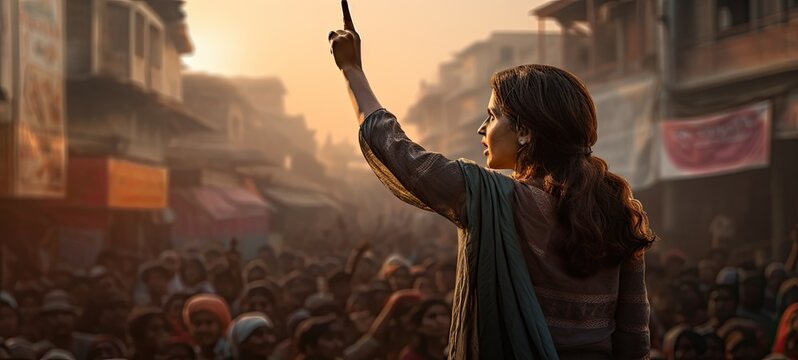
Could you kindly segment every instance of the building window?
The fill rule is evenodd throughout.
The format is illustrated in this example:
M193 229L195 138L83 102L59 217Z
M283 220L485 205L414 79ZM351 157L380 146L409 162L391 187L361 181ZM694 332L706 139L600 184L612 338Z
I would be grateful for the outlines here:
M135 20L135 55L139 58L144 58L145 34L145 21L144 16L140 13L136 13Z
M106 7L107 14L106 21L107 35L107 48L116 53L129 53L130 37L129 17L130 11L127 7L111 3L107 3Z
M736 33L747 30L746 25L751 21L751 12L749 0L717 0L717 23L717 28L721 35L731 33Z
M157 69L161 69L163 60L163 40L161 31L156 27L151 25L149 28L150 56L151 66Z

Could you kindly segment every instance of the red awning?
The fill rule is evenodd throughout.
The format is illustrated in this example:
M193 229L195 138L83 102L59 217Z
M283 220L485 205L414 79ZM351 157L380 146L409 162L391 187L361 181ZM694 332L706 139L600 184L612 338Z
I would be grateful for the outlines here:
M214 236L239 236L251 234L264 234L268 231L270 214L272 208L264 199L242 187L226 187L202 186L196 187L175 189L171 191L171 207L175 210L176 219L173 229L174 234L180 237L193 237L202 238Z

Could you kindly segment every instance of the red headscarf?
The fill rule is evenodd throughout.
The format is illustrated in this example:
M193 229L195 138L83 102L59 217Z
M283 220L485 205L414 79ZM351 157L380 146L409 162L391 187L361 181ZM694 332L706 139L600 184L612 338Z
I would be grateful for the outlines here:
M211 312L218 320L223 331L226 330L231 320L231 315L227 304L224 299L216 295L210 294L199 294L191 297L185 302L183 313L183 320L189 330L194 329L191 320L191 316L203 311Z
M774 344L772 350L773 353L782 354L785 352L787 336L791 330L792 322L798 311L798 303L795 303L786 308L780 320Z

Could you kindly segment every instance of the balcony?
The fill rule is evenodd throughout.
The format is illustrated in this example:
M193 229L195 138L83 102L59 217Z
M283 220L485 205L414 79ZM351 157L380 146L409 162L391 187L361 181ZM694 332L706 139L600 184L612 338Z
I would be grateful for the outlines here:
M798 11L794 10L788 13L779 14L776 21L760 21L756 24L748 23L732 27L676 44L675 59L675 73L678 86L683 89L690 89L717 86L764 75L776 74L798 69Z
M179 64L179 54L168 46L165 34L165 26L159 17L145 2L129 0L76 0L67 2L67 80L84 80L97 77L110 79L123 83L130 84L142 91L157 93L173 100L181 100L180 87L173 84L173 77L179 79L179 67L171 66L174 62Z

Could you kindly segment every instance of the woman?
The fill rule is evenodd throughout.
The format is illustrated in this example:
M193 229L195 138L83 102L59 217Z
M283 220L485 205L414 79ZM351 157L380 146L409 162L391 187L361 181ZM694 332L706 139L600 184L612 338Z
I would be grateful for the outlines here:
M701 355L707 350L702 336L692 330L686 325L680 325L673 328L666 333L663 346L663 352L667 360L699 360Z
M168 337L167 326L167 322L162 312L159 308L151 307L140 307L132 310L128 318L128 332L133 345L133 353L130 359L153 359L157 353L160 347L164 344Z
M649 352L648 303L645 292L643 252L655 241L641 204L633 198L627 181L608 171L606 162L590 154L597 139L597 122L594 104L584 84L568 72L545 65L521 66L496 73L491 80L492 93L485 122L479 128L489 168L513 170L512 178L486 169L466 160L453 161L424 149L406 138L395 117L380 105L362 69L359 38L344 0L344 29L328 34L335 62L346 78L360 124L360 144L366 158L381 181L405 202L443 215L461 228L450 343L452 359L477 358L481 352L496 358L568 358L586 359L645 358Z
M223 337L231 320L231 316L229 312L227 303L220 296L209 294L195 295L188 299L184 307L183 314L184 322L188 328L190 334L199 348L200 359L215 359L219 357L221 351L224 347Z
M277 339L274 325L271 321L264 313L244 313L233 321L227 334L231 352L232 358L238 360L267 359L273 355L277 343Z
M210 282L207 280L208 275L205 265L202 259L198 257L190 257L181 261L180 276L181 282L183 286L183 291L184 291L190 294L207 293L213 293L214 289Z
M414 327L416 332L412 340L403 350L400 356L400 360L412 360L445 359L446 356L445 351L448 344L448 333L450 322L450 310L448 305L444 301L435 299L429 299L418 305L411 313L411 322Z

